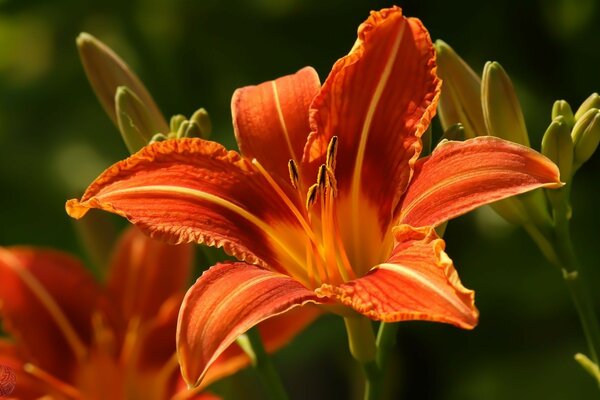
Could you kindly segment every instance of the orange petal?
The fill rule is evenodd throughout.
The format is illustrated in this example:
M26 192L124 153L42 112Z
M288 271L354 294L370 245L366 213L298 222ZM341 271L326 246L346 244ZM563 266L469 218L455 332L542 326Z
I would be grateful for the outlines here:
M183 295L176 295L165 301L161 308L156 310L155 318L145 321L146 323L140 327L140 331L144 332L138 339L139 352L137 356L137 363L136 368L140 371L151 369L152 367L159 368L164 367L174 355L176 351L176 334L178 314L183 299ZM179 368L174 368L173 372L179 375Z
M252 327L264 320L304 304L318 301L314 293L289 277L244 263L229 263L216 265L205 272L189 290L183 302L178 321L177 349L183 377L188 384L196 387L203 378L207 370L222 352L226 349L242 334Z
M407 225L402 225L393 229L397 243L389 260L375 267L365 276L338 286L325 285L316 290L317 294L334 298L343 304L370 318L387 322L394 322L406 320L424 320L448 323L470 330L477 324L478 312L474 305L474 292L463 287L451 260L444 251L445 243L439 238L431 227L413 228Z
M314 69L307 66L295 74L287 76L255 86L250 86L239 89L234 92L232 100L232 110L234 129L241 153L248 158L256 158L268 170L286 180L288 179L288 160L293 159L298 162L301 160L304 147L310 130L308 115L309 106L320 87L319 77Z
M66 254L55 251L15 247L11 248L0 248L0 294L1 312L6 331L12 336L24 359L62 379L67 378L76 359L82 360L86 355L91 336L91 316L97 306L100 290L80 262Z
M265 349L269 352L274 352L286 345L298 334L314 321L322 312L319 308L311 304L307 304L263 321L257 326ZM250 360L246 353L234 342L220 355L210 367L202 381L202 386L207 386L211 383L224 377L228 376L249 365Z
M24 371L23 367L27 361L22 360L15 345L3 339L0 339L0 396L17 399L38 399L48 393L42 389L43 384L35 378ZM15 375L16 383L11 392L7 393L10 389L7 378L4 374L6 368Z
M173 246L152 239L145 235L135 227L130 227L123 235L117 245L115 254L113 256L107 284L113 303L120 312L121 322L125 324L133 318L139 318L143 321L155 317L164 303L173 296L179 294L183 295L188 287L191 271L194 248L191 244Z
M400 213L399 222L415 226L436 226L445 221L463 214L485 204L542 187L555 188L561 186L558 168L547 158L529 148L493 137L479 137L462 142L446 142L437 147L430 157L418 161L414 177L399 208Z
M179 139L155 143L146 147L131 157L110 167L91 184L80 201L74 199L66 203L67 212L73 217L80 218L91 208L98 208L124 216L154 238L174 243L196 242L224 248L227 253L250 263L267 263L275 269L279 264L276 255L290 254L289 244L296 241L282 242L282 235L277 229L285 229L288 234L300 224L291 209L300 205L283 202L265 178L248 160L214 142L197 139ZM279 191L291 190L291 185L280 185ZM288 191L284 195L299 200Z
M337 61L311 107L311 133L305 151L305 161L312 166L313 174L317 165L323 163L326 149L331 137L335 135L338 139L336 175L340 194L348 197L350 211L356 215L365 209L365 199L378 211L382 231L388 231L391 213L407 185L411 175L411 167L421 151L420 137L427 128L434 113L439 94L440 82L436 77L435 52L428 33L419 20L403 17L400 8L394 7L375 12L358 28L358 40L349 55ZM352 224L351 229L360 233L359 218L345 218L341 225Z

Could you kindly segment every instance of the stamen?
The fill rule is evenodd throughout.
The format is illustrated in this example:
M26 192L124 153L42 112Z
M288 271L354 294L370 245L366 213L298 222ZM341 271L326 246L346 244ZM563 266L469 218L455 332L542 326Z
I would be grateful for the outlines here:
M357 278L352 268L342 240L339 231L339 226L337 218L333 215L333 227L336 247L337 249L336 253L338 256L338 265L340 272L346 282Z
M112 355L115 354L116 347L115 342L115 337L114 333L107 324L104 316L100 312L96 311L92 316L92 326L94 341L96 348L101 352L108 355Z
M307 221L310 216L305 217L299 210L282 189L260 163L257 159L252 159L253 164L263 176L278 195L292 212L303 229L310 241L312 242L315 253L321 256L321 248L319 247L319 243ZM289 265L285 266L288 272L297 278L305 280L306 276L306 264L299 260L296 254L286 248L288 255L293 258L296 263L300 268L294 268ZM306 206L308 210L312 204L316 199L316 191L311 187L307 196ZM314 192L311 200L311 189Z
M56 390L68 397L74 399L82 399L82 393L76 388L60 380L54 376L34 365L29 363L25 363L23 367L24 371L37 378L51 387Z
M45 308L64 336L66 341L79 361L83 361L87 353L86 347L69 320L63 312L52 296L44 287L40 281L20 263L16 257L6 250L0 249L0 257L4 258L6 265L10 268L20 277L23 282Z
M317 198L319 185L317 184L313 184L308 190L307 194L306 205L306 209L309 210L313 206L316 201Z
M306 267L309 283L313 287L317 287L321 286L321 281L317 271L317 274L313 269L313 247L311 242L307 240L306 247Z
M139 343L141 343L140 336L142 336L141 330L141 320L139 316L136 316L129 320L123 341L123 344L120 357L121 363L126 366L130 360L134 359L139 349Z
M332 171L329 167L327 170L328 176L328 184L332 191L333 197L337 197L337 180L335 177L333 170Z
M338 138L337 136L333 136L330 140L329 145L328 143L326 162L327 167L333 171L335 171L336 164L336 160L338 144Z
M327 184L327 166L324 164L319 167L319 168L317 176L317 183L316 181L317 186L323 190L326 188Z
M298 190L299 174L298 169L296 163L292 158L288 162L288 167L290 178L291 183L294 188Z
M322 194L320 198L321 200L321 225L323 245L325 250L325 256L326 270L328 274L328 283L337 283L338 277L336 263L334 254L335 250L332 244L330 221L330 216L331 208L328 200L329 196L325 189L324 185L319 187Z
M305 217L301 214L297 207L293 204L289 198L271 176L263 167L258 160L254 159L253 158L252 162L267 181L292 212L296 218L311 240L316 244L316 239L310 227L307 225Z

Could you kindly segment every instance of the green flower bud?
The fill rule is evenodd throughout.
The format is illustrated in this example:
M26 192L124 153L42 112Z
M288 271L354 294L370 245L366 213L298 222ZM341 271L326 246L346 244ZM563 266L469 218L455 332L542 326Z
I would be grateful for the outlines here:
M509 223L515 225L520 226L530 222L530 217L527 212L523 204L515 197L509 197L509 198L495 202L490 205L493 210L500 216Z
M600 95L597 93L592 93L579 107L575 114L575 119L576 121L583 117L586 112L593 108L600 109Z
M199 125L195 121L187 120L181 124L176 136L178 138L197 138L201 137L201 131Z
M137 76L133 73L124 61L106 45L88 33L81 33L76 41L82 63L89 81L95 93L106 112L114 123L118 126L118 120L115 110L115 94L118 86L126 86L135 93L148 110L153 122L153 126L159 127L159 132L168 132L168 126L161 112L149 93Z
M470 138L487 134L480 100L481 86L481 81L479 77L468 65L451 47L441 40L436 40L435 47L437 56L438 74L443 81L441 94L438 107L442 128L446 130L460 122L463 126L465 137Z
M179 131L179 127L188 119L183 115L179 114L172 116L170 120L170 132L175 133Z
M542 229L546 229L552 225L552 220L549 209L549 205L544 193L540 188L536 190L516 196L505 199L491 204L491 208L508 222L517 225L534 224Z
M564 100L557 100L553 105L552 112L551 116L553 121L559 116L563 117L563 122L565 123L569 130L571 130L575 122L573 112L569 104Z
M170 138L161 133L157 133L150 139L149 144L151 144L157 142L161 142L169 139Z
M600 143L600 110L595 108L591 108L582 116L576 122L571 134L574 145L574 170L576 170L584 163L591 158Z
M117 125L124 141L128 149L132 154L136 152L146 145L156 133L160 132L160 126L156 125L157 121L152 116L150 111L137 95L127 87L121 86L116 90L115 103L115 110L117 118Z
M205 139L209 139L212 129L212 124L208 112L204 108L200 108L193 114L190 120L198 124L201 134L198 136Z
M499 63L495 62L487 62L484 67L482 82L481 101L482 101L484 120L489 134L498 137L530 147L529 140L522 111L513 86L509 77Z
M559 116L552 121L547 129L542 140L542 153L556 164L559 168L562 181L566 182L570 180L572 172L574 146L569 129L563 116Z

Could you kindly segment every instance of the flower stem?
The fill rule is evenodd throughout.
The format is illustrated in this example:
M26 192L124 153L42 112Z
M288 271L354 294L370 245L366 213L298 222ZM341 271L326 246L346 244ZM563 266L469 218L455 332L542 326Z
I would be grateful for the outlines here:
M344 318L349 344L350 352L355 359L361 364L365 377L365 389L364 400L375 400L381 398L383 379L382 371L377 364L376 359L376 350L375 337L373 333L372 324L371 320L361 316L349 317Z
M288 400L288 396L279 375L275 369L264 347L259 333L257 328L252 328L238 339L238 343L250 358L253 366L258 373L259 377L264 389L267 393L267 397L272 400Z
M554 206L556 248L562 271L564 280L568 287L582 325L583 330L588 344L591 359L597 366L599 361L598 356L600 349L600 328L598 324L598 320L590 297L582 281L582 272L575 255L570 234L569 218L570 210L566 199Z
M361 363L366 380L365 387L364 400L381 400L384 396L385 373L388 369L388 364L393 347L395 346L398 327L398 323L388 323L382 322L379 327L377 338L374 337L370 319L362 318L345 318L351 352L354 358Z
M569 197L571 186L569 181L566 186L548 193L548 197L552 206L554 221L553 229L549 232L539 230L536 226L526 225L525 229L536 243L546 258L561 270L563 278L569 290L581 324L589 348L590 358L578 354L575 359L589 372L591 362L597 369L599 361L598 357L600 350L600 328L591 298L583 281L582 271L577 259L572 242L570 230L570 224L571 210L569 202ZM597 379L600 387L600 374L591 374Z

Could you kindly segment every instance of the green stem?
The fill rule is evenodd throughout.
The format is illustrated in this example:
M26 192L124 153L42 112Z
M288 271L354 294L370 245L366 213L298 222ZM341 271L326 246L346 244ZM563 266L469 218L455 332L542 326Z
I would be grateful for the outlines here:
M376 349L375 338L372 327L372 322L368 319L362 316L357 316L353 317L348 317L344 318L349 344L350 352L355 359L361 364L365 377L365 387L364 400L376 400L381 399L382 388L383 384L383 374L376 361Z
M556 204L554 211L555 219L555 229L556 249L560 261L564 279L569 290L580 319L590 352L591 359L597 366L599 361L598 356L600 348L600 329L592 301L583 283L582 276L582 272L575 255L570 234L569 219L569 206L566 200Z
M269 399L274 400L288 400L288 396L282 382L269 357L264 347L259 333L257 328L253 328L238 339L238 343L250 358L253 366L258 373L260 380Z
M388 323L382 322L379 328L377 339L377 353L376 357L377 365L384 371L386 371L389 362L389 358L392 351L396 344L396 338L399 325L398 323Z

